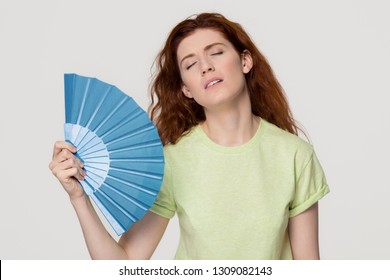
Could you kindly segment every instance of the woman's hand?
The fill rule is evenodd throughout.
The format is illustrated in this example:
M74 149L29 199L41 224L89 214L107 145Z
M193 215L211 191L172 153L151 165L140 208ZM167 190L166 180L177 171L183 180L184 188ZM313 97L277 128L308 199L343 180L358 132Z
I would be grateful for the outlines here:
M62 185L69 196L71 200L79 198L84 197L84 192L80 184L77 180L83 181L86 174L83 169L84 165L74 154L77 150L73 145L67 142L63 141L57 141L54 146L52 161L50 162L49 167L54 175L55 175Z
M69 196L78 217L86 242L88 249L92 259L147 259L151 257L159 242L170 220L149 211L144 217L136 223L125 233L122 236L119 243L108 233L87 196L85 194L82 187L78 181L83 181L86 174L83 168L83 163L74 154L77 150L72 144L63 141L59 141L54 144L53 158L49 166L53 173L58 179Z

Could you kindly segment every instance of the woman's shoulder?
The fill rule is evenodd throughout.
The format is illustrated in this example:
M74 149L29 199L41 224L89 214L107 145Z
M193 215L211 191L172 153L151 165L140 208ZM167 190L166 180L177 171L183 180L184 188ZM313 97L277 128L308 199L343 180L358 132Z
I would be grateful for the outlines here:
M294 134L284 130L273 124L263 119L262 120L263 124L262 124L265 131L264 136L262 140L263 144L269 145L271 150L281 150L288 151L293 153L297 153L297 152L310 155L313 153L313 145L306 140Z
M193 127L184 133L183 134L174 144L170 143L166 144L164 147L164 153L167 154L178 152L183 152L188 149L194 148L194 144L198 142L198 140L196 140L197 136L196 136L199 125Z

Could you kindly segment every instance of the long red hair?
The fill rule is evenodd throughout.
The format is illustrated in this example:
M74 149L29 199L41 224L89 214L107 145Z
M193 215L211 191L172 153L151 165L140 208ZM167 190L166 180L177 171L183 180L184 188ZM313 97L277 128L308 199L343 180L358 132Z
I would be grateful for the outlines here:
M253 66L249 73L245 75L251 102L252 113L274 124L280 128L296 135L300 129L294 120L283 90L266 59L260 52L240 24L230 21L220 14L216 13L203 13L187 19L175 26L169 35L165 45L155 60L156 72L150 88L151 102L149 109L150 116L157 128L161 139L164 145L169 143L175 144L182 135L196 125L206 120L203 108L192 99L185 97L181 90L182 84L177 58L177 50L180 43L184 38L190 35L196 30L202 28L210 28L220 32L226 39L230 41L239 54L246 50L252 55Z

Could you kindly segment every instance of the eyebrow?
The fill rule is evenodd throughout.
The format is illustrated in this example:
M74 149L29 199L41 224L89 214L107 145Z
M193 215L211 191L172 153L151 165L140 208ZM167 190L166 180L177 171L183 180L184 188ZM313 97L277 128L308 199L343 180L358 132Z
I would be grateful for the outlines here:
M204 49L204 51L207 51L213 47L217 45L221 45L225 46L226 45L220 42L215 42L217 43L213 43L209 45L207 45ZM181 59L180 64L181 65L185 59L195 56L195 55L196 54L193 53L189 54L185 56Z

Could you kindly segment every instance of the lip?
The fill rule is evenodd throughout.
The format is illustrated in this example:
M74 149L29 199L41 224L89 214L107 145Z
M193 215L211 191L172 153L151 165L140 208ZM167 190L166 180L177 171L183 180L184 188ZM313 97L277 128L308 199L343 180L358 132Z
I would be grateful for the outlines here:
M222 78L214 77L215 78L208 79L204 84L204 89L208 89L207 85L212 82L218 80L219 80L221 81L211 86L210 87L214 87L213 86L222 82L223 82L223 79Z

